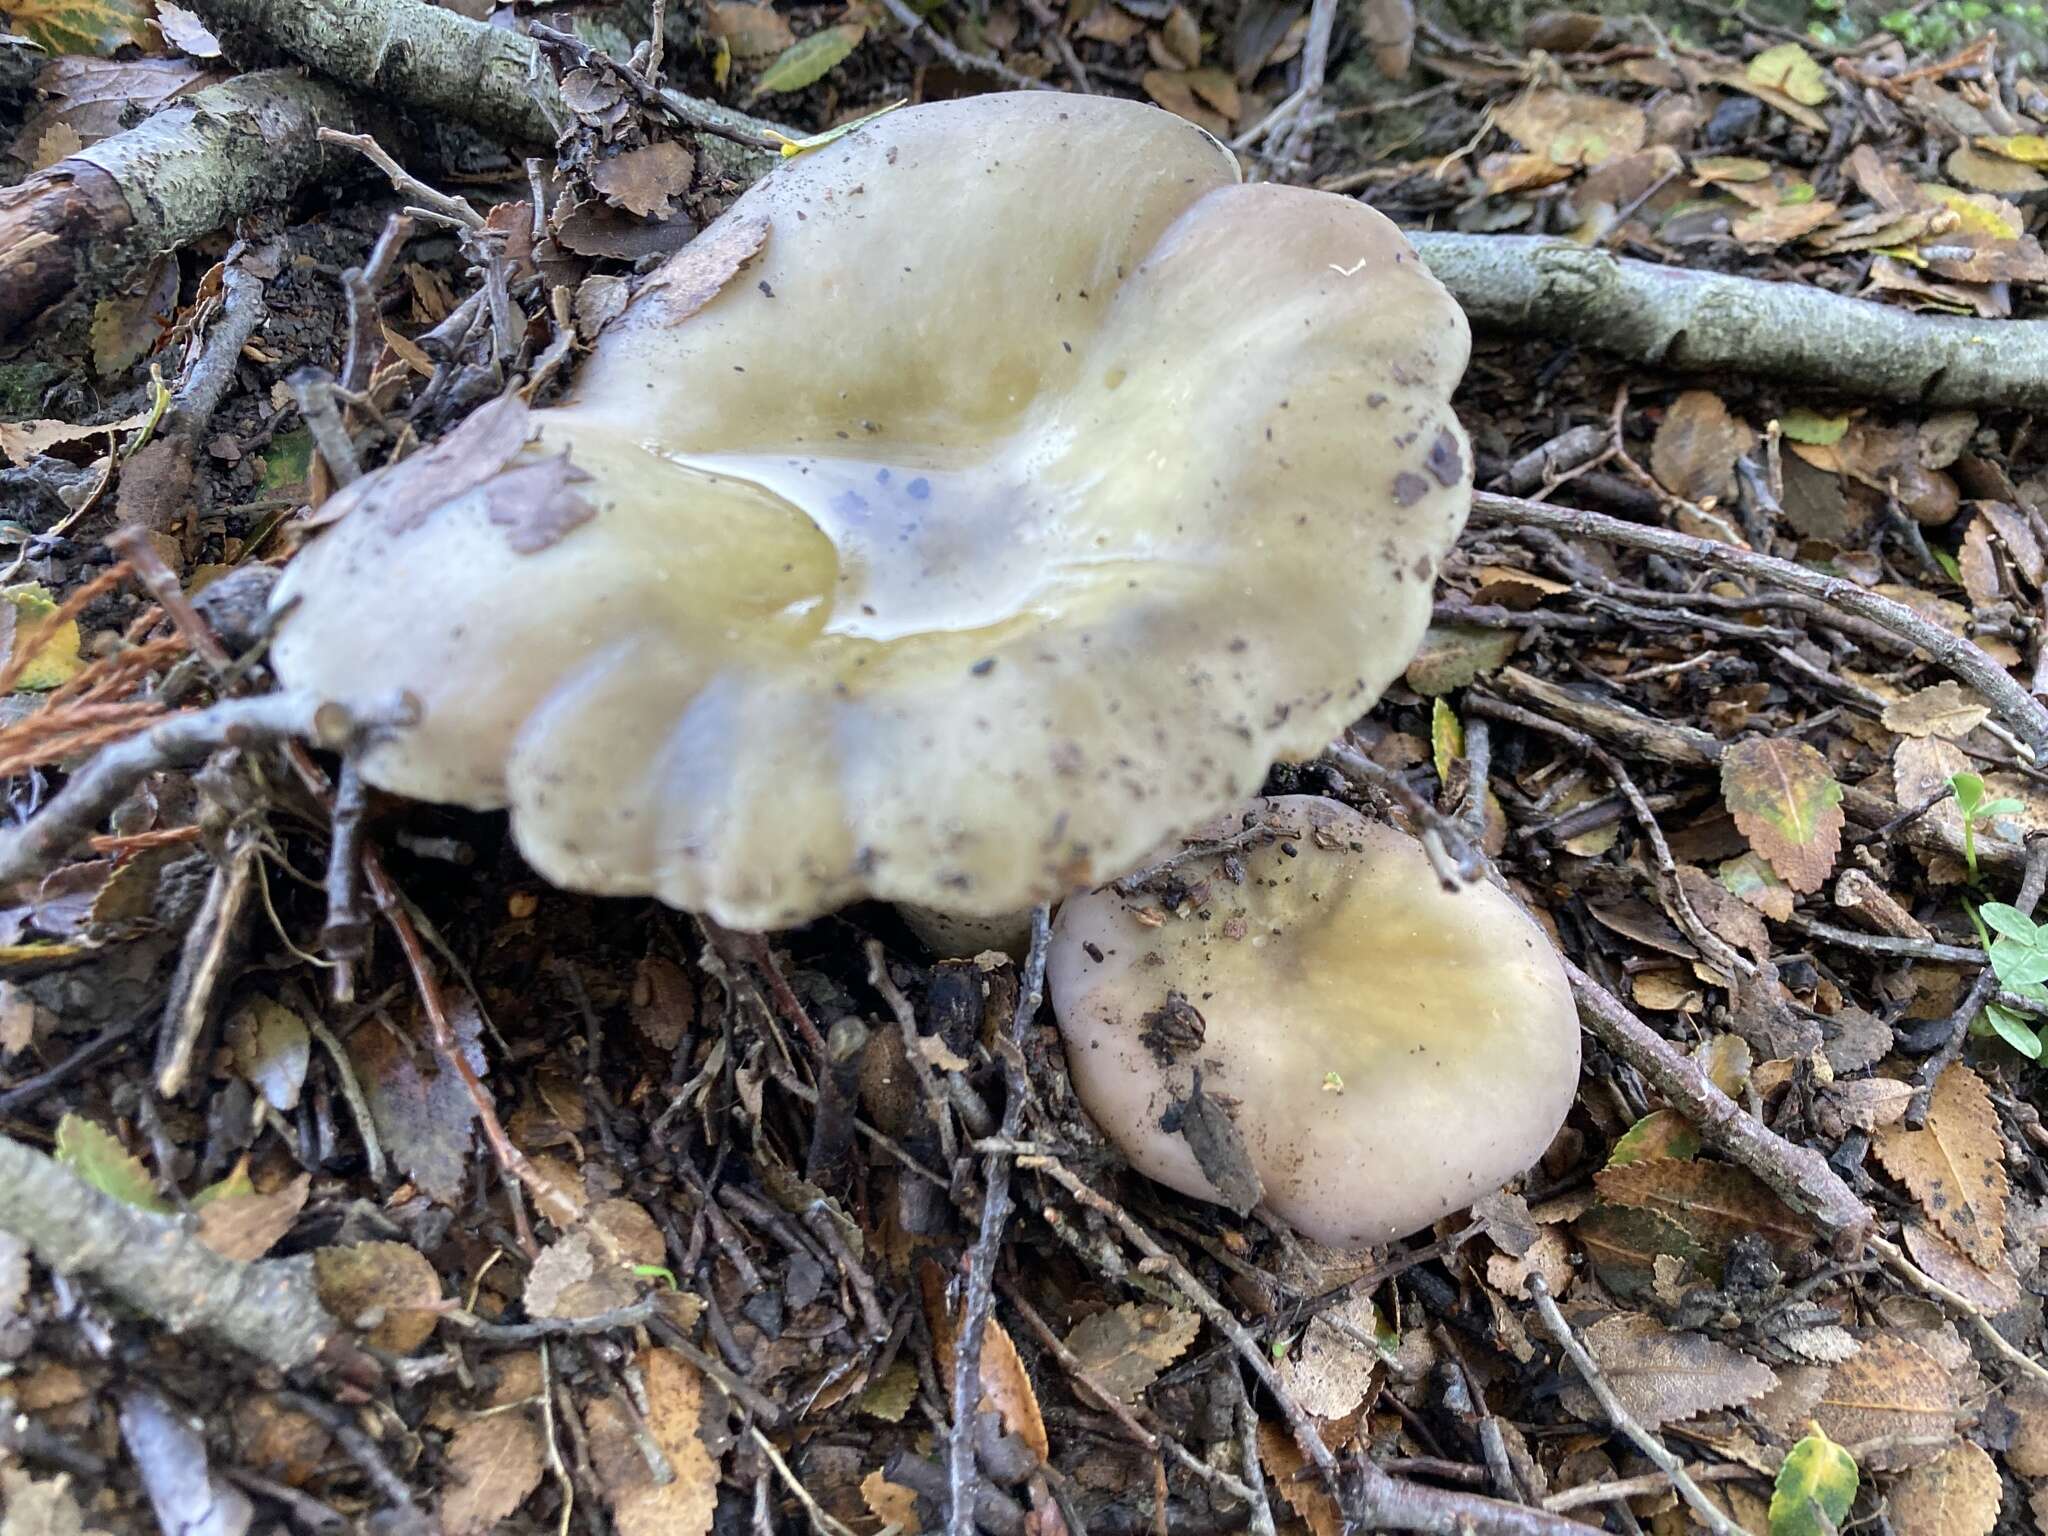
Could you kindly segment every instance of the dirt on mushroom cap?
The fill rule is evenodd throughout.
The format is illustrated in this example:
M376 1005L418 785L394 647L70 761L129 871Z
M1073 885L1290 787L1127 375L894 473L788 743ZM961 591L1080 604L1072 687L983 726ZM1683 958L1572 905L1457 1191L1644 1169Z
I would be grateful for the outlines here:
M1228 838L1255 817L1274 831L1265 843L1179 865L1173 878L1196 891L1177 916L1159 913L1154 897L1103 890L1064 905L1049 956L1048 985L1066 1042L1069 1071L1084 1106L1141 1173L1195 1197L1232 1204L1185 1121L1191 1099L1224 1104L1264 1189L1264 1206L1316 1241L1341 1250L1392 1240L1490 1192L1534 1162L1561 1126L1577 1092L1579 1030L1567 978L1545 934L1506 895L1483 883L1446 893L1416 839L1320 797L1291 796L1259 801L1201 831L1206 838Z
M345 514L287 572L277 663L288 683L343 698L406 686L424 701L424 723L368 760L373 782L424 798L512 808L521 848L545 875L573 888L660 897L746 928L784 926L869 894L975 914L1011 910L1121 872L1161 838L1251 791L1275 758L1313 751L1400 672L1426 625L1434 572L1463 524L1470 456L1447 402L1468 353L1464 320L1391 225L1354 201L1295 189L1239 185L1229 154L1185 122L1131 102L1024 95L913 107L799 159L741 200L726 218L768 224L758 257L680 324L659 304L634 305L602 338L568 405L530 414L535 439L511 468L567 451L580 507L541 548L509 538L493 478L435 506L434 485L409 487L404 519Z

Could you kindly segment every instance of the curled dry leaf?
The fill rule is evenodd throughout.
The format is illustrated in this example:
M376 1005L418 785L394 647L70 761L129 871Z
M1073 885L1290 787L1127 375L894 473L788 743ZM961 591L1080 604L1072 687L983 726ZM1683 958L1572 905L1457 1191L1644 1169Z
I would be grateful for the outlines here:
M1960 1294L1993 1317L2020 1306L2026 1297L2009 1261L2002 1254L1995 1266L1980 1266L1939 1233L1913 1222L1903 1226L1902 1237L1909 1256L1933 1279Z
M1722 757L1722 792L1738 828L1787 886L1801 894L1819 890L1832 870L1839 851L1845 817L1841 807L1843 791L1820 752L1803 741L1755 737L1729 745Z
M527 1413L501 1410L466 1422L455 1431L445 1453L440 1519L446 1536L478 1536L512 1515L539 1485L545 1468L545 1448L540 1431Z
M314 1255L315 1281L322 1302L339 1320L354 1327L368 1323L368 1343L393 1354L406 1354L422 1345L433 1332L442 1304L440 1280L425 1257L414 1247L399 1242L375 1241L350 1246L321 1248Z
M1199 1314L1153 1302L1129 1302L1085 1319L1071 1330L1065 1342L1094 1380L1126 1403L1134 1402L1187 1348L1201 1328Z
M1310 1471L1305 1457L1284 1426L1262 1421L1257 1430L1257 1450L1268 1482L1303 1521L1313 1536L1343 1536L1349 1528L1337 1503L1320 1479Z
M1867 1457L1873 1467L1897 1467L1931 1459L1946 1439L1953 1436L1957 1403L1948 1372L1932 1355L1916 1344L1882 1333L1868 1338L1855 1356L1829 1369L1827 1379L1811 1409L1812 1417L1831 1438L1846 1445L1877 1446Z
M1990 1454L1972 1442L1963 1440L1924 1465L1914 1467L1892 1484L1889 1493L1892 1527L1906 1536L1987 1536L1997 1522L2003 1496L2000 1474Z
M1618 1400L1640 1422L1652 1429L1708 1411L1738 1405L1757 1398L1776 1385L1777 1378L1769 1368L1737 1350L1697 1333L1670 1331L1652 1317L1639 1313L1616 1313L1585 1329L1582 1340ZM1600 1406L1588 1388L1576 1383L1567 1389L1563 1401L1568 1410L1590 1423L1602 1420Z
M1901 1125L1887 1126L1874 1138L1873 1149L1881 1165L1909 1189L1938 1228L1974 1262L1988 1270L2003 1265L2008 1184L2003 1162L2004 1144L1987 1087L1973 1069L1956 1062L1945 1070L1931 1093L1925 1127L1916 1131Z

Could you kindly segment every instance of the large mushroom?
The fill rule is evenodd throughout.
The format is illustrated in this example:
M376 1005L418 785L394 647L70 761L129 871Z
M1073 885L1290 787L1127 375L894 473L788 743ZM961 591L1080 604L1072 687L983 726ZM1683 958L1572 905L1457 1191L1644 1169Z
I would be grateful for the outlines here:
M1182 1193L1247 1211L1257 1206L1330 1249L1353 1250L1399 1238L1489 1193L1536 1162L1561 1127L1576 1095L1579 1031L1566 973L1546 934L1503 892L1483 883L1447 892L1416 839L1325 798L1290 796L1258 801L1197 833L1199 852L1173 866L1174 912L1150 892L1096 891L1061 907L1048 957L1048 984L1079 1100L1138 1171Z
M1447 402L1469 352L1464 318L1391 224L1354 200L1239 180L1232 156L1187 122L1137 103L1032 93L919 106L884 117L774 173L658 273L600 338L565 404L529 411L508 397L421 454L344 490L280 585L276 666L287 684L348 703L408 689L424 707L419 725L365 758L370 782L418 798L510 809L517 842L540 873L571 889L642 894L752 930L791 925L867 895L979 916L1010 912L1121 873L1156 842L1254 791L1275 759L1316 751L1403 670L1428 620L1433 578L1469 506L1469 452Z

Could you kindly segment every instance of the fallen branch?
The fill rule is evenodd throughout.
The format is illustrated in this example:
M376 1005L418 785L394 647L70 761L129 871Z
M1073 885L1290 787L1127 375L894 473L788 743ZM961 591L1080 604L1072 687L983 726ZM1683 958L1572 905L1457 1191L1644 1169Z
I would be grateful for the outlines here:
M175 1332L199 1328L283 1371L302 1369L323 1359L367 1385L379 1374L318 1300L308 1260L232 1261L210 1250L180 1219L145 1211L103 1193L48 1156L8 1137L0 1137L0 1227L23 1239L46 1265L60 1274L81 1276Z
M1611 1051L1644 1076L1666 1101L1698 1130L1703 1140L1755 1175L1798 1210L1804 1212L1845 1251L1854 1251L1874 1225L1873 1214L1818 1152L1785 1140L1744 1110L1715 1085L1701 1066L1654 1032L1593 978L1566 958L1564 963L1583 1025Z
M107 283L148 259L219 229L252 208L280 200L341 164L342 156L318 142L320 127L356 128L355 111L343 92L291 70L269 70L242 76L179 99L132 129L101 141L0 192L0 336L5 336L64 300L76 289Z
M194 0L193 8L221 34L257 34L341 83L409 105L458 118L501 137L552 144L570 117L534 40L510 29L489 26L423 0ZM697 151L717 174L743 184L759 179L780 157L753 146L771 141L777 126L714 102L663 90L662 97L678 118L702 125Z
M2036 763L2048 763L2048 708L1975 643L1941 628L1903 605L1843 579L1742 547L1593 513L1481 491L1474 494L1472 513L1475 521L1524 526L1656 552L1694 564L1715 566L1758 581L1811 596L1850 615L1872 622L1924 651L1932 660L1977 691L2032 753Z
M41 875L88 835L146 776L168 768L193 765L223 747L256 747L287 739L310 739L329 749L347 744L367 730L395 724L399 714L359 722L339 708L302 694L285 693L227 700L204 709L174 715L145 732L102 750L32 820L0 831L0 887Z
M1409 231L1409 240L1478 326L1555 337L1609 352L1637 365L1685 372L1759 374L1849 394L1948 406L2048 407L2048 321L1987 321L1925 315L1812 287L1656 265L1548 237Z

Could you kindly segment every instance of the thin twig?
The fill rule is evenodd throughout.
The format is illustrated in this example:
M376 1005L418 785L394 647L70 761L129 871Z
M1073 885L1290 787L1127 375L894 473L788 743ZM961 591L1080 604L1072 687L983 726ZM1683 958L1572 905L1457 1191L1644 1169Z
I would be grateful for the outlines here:
M1568 1356L1616 1430L1628 1438L1669 1479L1679 1495L1714 1536L1745 1536L1741 1529L1707 1498L1692 1478L1681 1460L1630 1414L1611 1388L1559 1309L1542 1274L1531 1271L1525 1286L1549 1332Z
M1952 634L1897 602L1857 586L1854 582L1744 548L1606 516L1487 492L1475 492L1472 512L1476 521L1539 528L1562 535L1599 540L1725 570L1813 597L1899 635L1977 691L2026 745L2037 763L2048 763L2048 706L2025 690L1998 662L1966 638Z
M486 221L468 202L444 193L414 177L400 166L371 135L351 134L324 127L319 132L320 141L353 149L377 166L401 194L412 199L430 214L438 216L439 220L473 232L480 232L487 227Z
M1897 1273L1928 1295L1969 1318L1975 1330L1995 1352L2038 1382L2048 1383L2048 1367L2019 1349L2003 1336L1982 1308L1919 1268L1897 1246L1874 1234L1868 1240L1868 1247Z
M965 1299L954 1350L947 1457L947 1536L975 1536L974 1492L977 1484L974 1439L975 1416L982 1393L980 1366L983 1338L992 1311L997 1253L1010 1211L1012 1158L995 1152L984 1158L984 1195L977 1239L966 1261ZM1031 1096L1021 1057L1024 1039L1043 1002L1051 910L1042 904L1033 911L1029 947L1003 1057L1008 1094L1000 1133L1009 1141L1018 1137Z
M1335 0L1312 0L1307 38L1303 47L1300 82L1293 96L1288 134L1281 149L1270 158L1276 174L1286 177L1306 168L1308 141L1315 127L1315 108L1320 99L1327 72L1332 34L1338 8Z
M901 0L882 0L891 17L913 37L922 37L944 61L957 70L981 74L1000 81L1014 90L1040 91L1047 88L1044 83L1023 75L994 58L968 52L952 42Z

